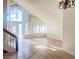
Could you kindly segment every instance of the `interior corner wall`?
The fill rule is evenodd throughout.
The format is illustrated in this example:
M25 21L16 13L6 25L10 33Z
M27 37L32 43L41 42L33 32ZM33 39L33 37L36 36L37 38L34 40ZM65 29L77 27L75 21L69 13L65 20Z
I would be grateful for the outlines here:
M74 8L70 8L70 9L63 10L63 49L67 52L71 54L75 55L75 9Z
M50 39L57 39L57 22L51 21L53 22L49 21L48 20L47 27L47 32L46 37Z

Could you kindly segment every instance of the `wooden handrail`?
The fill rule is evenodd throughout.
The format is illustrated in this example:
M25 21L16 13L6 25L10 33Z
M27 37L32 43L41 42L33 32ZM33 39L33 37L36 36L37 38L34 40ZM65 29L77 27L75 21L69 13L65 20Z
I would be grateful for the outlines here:
M18 37L9 31L3 28L3 31L16 38Z

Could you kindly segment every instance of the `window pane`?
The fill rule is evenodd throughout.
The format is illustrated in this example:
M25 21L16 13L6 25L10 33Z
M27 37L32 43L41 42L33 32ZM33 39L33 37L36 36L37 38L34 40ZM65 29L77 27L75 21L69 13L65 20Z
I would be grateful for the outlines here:
M7 13L7 17L8 21L22 21L22 11L17 8L10 8Z
M19 19L16 21L22 21L22 12L21 11L17 9L16 14L16 19Z

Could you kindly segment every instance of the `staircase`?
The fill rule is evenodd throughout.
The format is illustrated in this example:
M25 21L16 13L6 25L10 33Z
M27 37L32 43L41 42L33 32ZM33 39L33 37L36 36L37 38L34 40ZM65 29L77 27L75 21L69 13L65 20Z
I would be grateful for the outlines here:
M5 29L3 29L3 50L9 53L13 53L18 52L18 40L17 36L16 36L12 33Z

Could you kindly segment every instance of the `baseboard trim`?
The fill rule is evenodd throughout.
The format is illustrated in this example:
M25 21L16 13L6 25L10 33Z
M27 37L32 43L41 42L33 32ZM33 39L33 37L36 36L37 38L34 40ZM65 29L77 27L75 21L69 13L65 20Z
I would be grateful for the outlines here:
M46 38L56 40L62 42L62 40L60 40L48 37L47 35Z
M71 51L67 51L63 49L62 50L71 55L75 56L75 53L69 52Z

